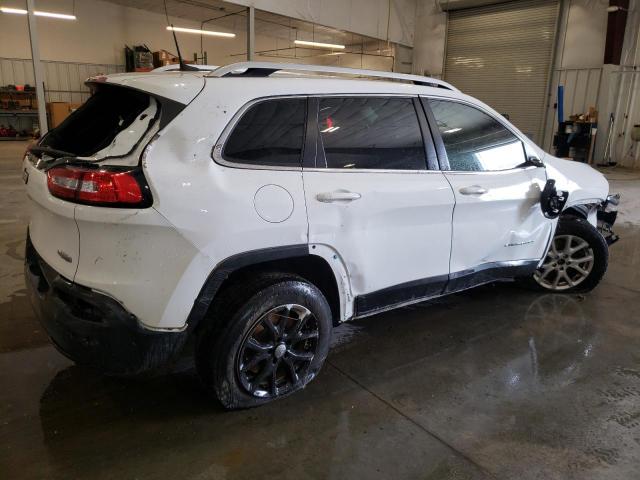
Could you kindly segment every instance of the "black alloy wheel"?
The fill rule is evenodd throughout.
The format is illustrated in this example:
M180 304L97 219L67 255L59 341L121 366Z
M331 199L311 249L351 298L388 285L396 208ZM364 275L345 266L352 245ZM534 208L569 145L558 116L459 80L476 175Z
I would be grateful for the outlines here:
M303 306L295 304L289 304L275 307L257 320L243 341L237 360L236 371L241 384L248 393L257 397L270 398L286 394L297 389L306 377L311 363L318 347L319 329L317 320L310 310Z

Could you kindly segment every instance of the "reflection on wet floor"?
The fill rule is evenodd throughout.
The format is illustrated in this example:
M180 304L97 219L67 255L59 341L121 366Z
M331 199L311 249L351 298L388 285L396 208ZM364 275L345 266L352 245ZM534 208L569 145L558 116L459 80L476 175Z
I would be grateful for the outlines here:
M15 184L16 160L4 158L0 149L0 201L11 195L16 207L0 219L0 239L3 247L0 265L0 478L267 478L483 478L640 478L640 314L640 228L620 228L623 239L613 248L609 273L601 286L587 296L542 295L507 284L488 286L337 327L328 361L318 379L297 395L258 409L227 413L205 396L188 356L171 370L136 380L107 378L73 365L50 346L30 311L21 282L24 223L22 190Z

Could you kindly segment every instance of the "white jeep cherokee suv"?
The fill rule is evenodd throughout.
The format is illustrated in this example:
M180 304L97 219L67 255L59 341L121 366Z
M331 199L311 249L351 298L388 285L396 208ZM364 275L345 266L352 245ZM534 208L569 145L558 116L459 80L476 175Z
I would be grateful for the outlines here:
M29 150L24 159L24 178L32 207L26 250L26 275L33 306L56 347L71 359L111 374L136 374L167 362L194 336L196 364L202 380L226 408L255 406L300 390L316 376L327 355L333 325L494 281L520 279L548 291L574 292L591 290L605 274L614 215L605 178L587 165L555 158L545 153L494 110L442 81L418 76L314 66L250 62L197 72L186 71L111 75L87 80L94 94L81 108Z

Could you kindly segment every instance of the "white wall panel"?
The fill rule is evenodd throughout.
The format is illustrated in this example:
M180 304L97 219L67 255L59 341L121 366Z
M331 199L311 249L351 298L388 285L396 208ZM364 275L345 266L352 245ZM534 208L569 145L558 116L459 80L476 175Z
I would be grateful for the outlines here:
M108 2L96 0L75 1L76 21L64 21L38 17L41 57L45 60L100 64L124 64L124 45L146 44L152 51L163 49L175 52L172 34L166 30L166 21L161 0L112 0ZM256 60L308 63L324 63L322 56L327 50L294 48L293 40L297 38L332 43L346 44L353 53L357 53L361 37L357 34L362 28L345 32L275 15L269 20L268 14L262 11L256 17ZM367 25L378 36L385 38L388 24L391 39L394 31L404 31L407 43L413 37L414 27L415 0L337 0L312 1L293 17L307 17L308 9L319 23L331 26ZM222 65L246 60L246 19L241 13L207 24L206 28L234 32L237 36L231 39L206 36L202 39L202 48L208 55L208 64ZM0 36L12 40L0 42L0 58L30 58L30 52L27 24L23 15L0 15ZM201 50L201 36L189 34L178 34L182 54L188 60ZM193 5L169 1L168 8L174 13L182 10L200 12L200 19L211 18L212 10L193 6L205 3L194 1ZM37 0L38 8L51 11L70 12L72 3L58 0ZM373 52L365 49L368 57L356 62L372 65L382 65L386 71L393 68L392 59L371 59ZM176 21L176 25L200 29L200 21L170 14L172 21ZM243 12L242 5L224 5L231 12ZM290 13L291 2L284 1L280 7ZM343 65L351 63L345 59L336 62Z
M568 119L570 115L588 112L589 107L599 108L599 93L602 74L602 68L577 68L575 69L556 69L553 74L551 86L551 97L546 112L544 141L539 145L546 151L553 153L553 137L558 128L557 111L557 92L559 84L564 87L564 118ZM602 137L606 134L606 119L600 118L597 141L603 141Z
M79 103L83 102L89 97L89 89L83 84L87 78L94 75L124 72L124 66L108 64L94 64L48 61L42 61L43 66L45 87L45 97L47 101L61 101ZM25 84L34 85L34 77L31 59L0 58L0 85L20 85Z
M231 0L231 3L248 6L252 5L257 9L263 10L294 18L340 29L380 39L385 39L412 47L415 24L416 0L263 0Z
M421 75L436 76L442 76L444 60L447 20L447 13L442 13L437 0L418 0L416 16L416 28L414 37L413 60L413 73Z
M589 0L568 0L561 26L557 66L564 68L575 68L580 69L588 67L599 67L603 64L607 22L607 10L608 2Z

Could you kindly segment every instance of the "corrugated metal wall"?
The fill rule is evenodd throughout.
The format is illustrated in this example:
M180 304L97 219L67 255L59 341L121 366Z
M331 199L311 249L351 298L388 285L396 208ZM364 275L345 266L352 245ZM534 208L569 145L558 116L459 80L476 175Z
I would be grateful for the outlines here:
M540 145L544 150L553 153L553 137L558 128L557 109L557 92L559 84L564 86L564 113L565 119L574 114L586 113L590 107L598 108L599 94L602 75L602 68L573 68L569 69L558 69L554 71L552 79L550 100L546 111L545 130L544 140ZM606 119L599 118L599 127L596 141L603 141L607 126Z
M515 125L537 142L541 141L547 94L547 89L558 14L558 0L520 0L507 3L450 12L448 24L445 69L445 79L466 93L478 98L502 113L507 114Z
M83 82L88 78L95 75L124 72L124 65L97 64L52 61L42 61L47 102L54 101L61 101L78 103L83 102L89 97L89 91ZM0 86L15 84L25 84L34 85L33 65L30 59L0 58Z

